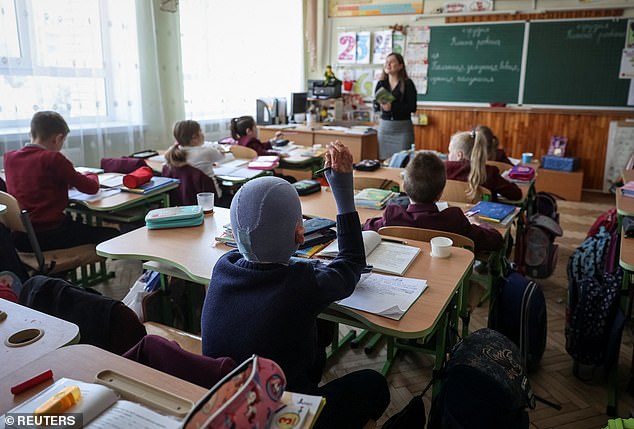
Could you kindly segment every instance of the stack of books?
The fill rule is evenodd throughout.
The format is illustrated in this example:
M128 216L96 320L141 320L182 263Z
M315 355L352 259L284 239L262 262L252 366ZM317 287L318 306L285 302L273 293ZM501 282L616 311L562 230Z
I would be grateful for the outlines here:
M233 247L235 247L237 244L232 231L231 226L230 224L227 224L223 226L223 231L220 236L215 237L215 240L221 243L223 243Z
M624 196L630 197L634 197L634 181L630 181L626 183L625 183L621 190Z
M398 194L392 191L388 190L373 188L367 188L358 192L354 197L355 205L359 207L381 210L386 206L389 200Z

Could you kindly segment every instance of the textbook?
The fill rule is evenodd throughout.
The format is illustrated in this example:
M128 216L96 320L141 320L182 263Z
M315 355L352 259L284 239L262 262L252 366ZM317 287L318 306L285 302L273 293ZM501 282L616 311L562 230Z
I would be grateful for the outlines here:
M316 421L326 403L326 398L318 396L285 391L281 400L283 404L274 414L268 429L310 429Z
M129 188L125 186L121 185L121 190L128 192L140 194L146 194L168 186L175 183L177 184L181 182L177 179L166 177L158 176L154 176L150 181L145 183L137 188Z
M480 201L467 212L467 214L477 214L480 219L498 223L502 221L509 215L514 212L516 207L511 205L501 203L486 201Z
M337 302L340 305L382 316L395 320L400 320L402 317L428 286L426 280L401 277L388 276L373 273L362 275L360 280L352 294L348 297Z
M390 190L379 189L375 188L366 188L356 193L354 197L354 205L361 207L375 209L379 210L384 208L389 200L398 194Z
M396 242L384 240L376 231L364 231L362 232L367 264L372 266L373 271L382 272L402 276L413 262L417 255L421 252L420 248ZM321 257L336 257L338 253L338 244L336 240L315 256Z
M152 428L168 429L181 427L181 420L175 416L167 416L138 403L120 399L119 394L112 389L100 384L84 382L67 378L61 378L43 391L8 412L34 418L27 424L22 424L16 416L14 424L9 424L9 419L5 420L6 428L17 429L39 429L44 425L38 425L33 412L65 387L78 386L81 393L79 400L62 414L48 417L56 417L58 423L63 421L59 418L64 417L65 424L54 425L54 427L81 427L80 422L75 421L78 426L73 426L71 418L77 418L80 414L83 419L82 426L87 428L100 429L112 428L116 429L131 428Z
M375 95L375 99L379 104L389 103L393 102L396 99L392 93L385 88L381 87L376 91Z

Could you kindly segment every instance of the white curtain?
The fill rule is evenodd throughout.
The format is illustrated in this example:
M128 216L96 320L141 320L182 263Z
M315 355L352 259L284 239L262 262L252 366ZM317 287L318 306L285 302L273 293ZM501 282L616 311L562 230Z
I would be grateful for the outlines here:
M289 101L290 93L304 90L303 0L182 0L179 5L185 105L186 117L197 120L221 120L242 115L255 115L256 99L262 97L286 97Z
M154 22L151 18L146 21L151 28L137 32L137 3L127 0L0 0L0 153L17 149L30 140L29 125L32 115L38 110L54 110L62 114L69 124L71 132L63 151L76 165L98 166L101 157L126 155L145 147L144 136L148 123L162 123L162 114L153 113L154 118L150 120L144 112L140 69L158 70L157 66L148 66L147 60L156 64L156 55L146 56L146 64L139 64L138 34L154 34ZM140 1L139 7L145 7L151 17L153 10L150 2ZM155 82L158 78L149 76L147 80Z

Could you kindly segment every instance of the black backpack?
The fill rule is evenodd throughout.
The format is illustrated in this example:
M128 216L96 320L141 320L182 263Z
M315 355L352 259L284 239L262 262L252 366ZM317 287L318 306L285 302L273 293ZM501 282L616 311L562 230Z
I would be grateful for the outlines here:
M453 348L441 376L442 383L439 394L433 400L429 417L428 429L526 429L530 426L527 408L535 408L535 398L521 362L518 348L505 336L491 329L483 328L466 337Z
M528 279L515 270L510 270L498 283L499 290L495 299L491 306L491 311L489 319L489 327L503 334L512 341L520 350L520 361L525 368L530 371L537 367L545 350L547 339L547 310L545 298L542 290L537 283Z

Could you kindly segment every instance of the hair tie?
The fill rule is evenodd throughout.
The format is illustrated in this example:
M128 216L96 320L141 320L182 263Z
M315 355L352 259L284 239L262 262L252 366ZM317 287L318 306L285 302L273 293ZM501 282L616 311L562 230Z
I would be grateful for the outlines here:
M473 139L475 139L476 135L476 130L474 129L472 130L471 130L470 134L470 138Z

